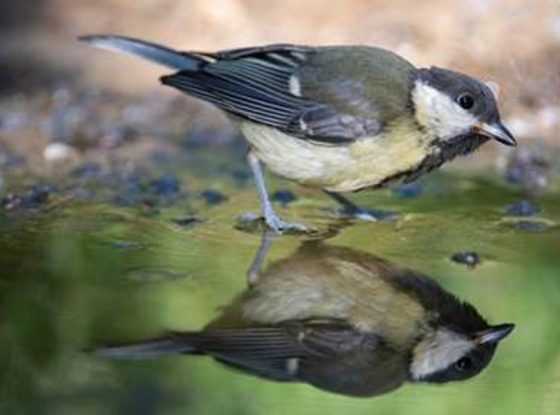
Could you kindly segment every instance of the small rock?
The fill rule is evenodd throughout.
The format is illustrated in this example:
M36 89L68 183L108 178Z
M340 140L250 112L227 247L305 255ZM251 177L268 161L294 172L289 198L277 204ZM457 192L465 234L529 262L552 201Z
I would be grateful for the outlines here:
M481 260L480 256L476 252L470 251L460 252L456 253L451 256L451 260L454 262L466 265L470 268L473 268L480 264Z
M174 219L173 222L174 223L182 227L188 228L201 223L204 221L198 217L192 216L182 218Z
M46 146L43 152L43 156L47 162L51 162L54 163L58 162L65 161L73 157L76 153L75 149L67 144L61 143L55 142L57 143L52 143Z
M505 210L507 215L516 216L525 216L523 217L534 216L540 212L540 208L534 204L527 200L521 200L521 201L508 205Z
M51 193L56 190L50 185L36 185L22 195L13 194L9 194L2 199L1 206L6 210L14 210L19 208L24 209L29 209L38 208L48 202Z
M179 193L180 189L180 184L176 176L169 174L164 175L157 179L152 181L150 185L153 192L159 196L168 197L172 197Z
M284 207L298 199L297 198L297 196L292 192L288 190L279 190L281 191L276 191L271 197L273 201L278 202Z
M212 190L206 190L202 192L201 192L200 196L204 199L208 205L217 205L222 203L228 199L224 194L218 191Z

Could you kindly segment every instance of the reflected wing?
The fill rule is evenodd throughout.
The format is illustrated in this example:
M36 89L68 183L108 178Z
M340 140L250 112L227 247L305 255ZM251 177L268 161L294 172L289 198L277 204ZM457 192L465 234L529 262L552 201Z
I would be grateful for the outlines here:
M293 322L275 327L215 330L195 334L196 338L189 334L189 343L202 353L211 355L224 363L255 375L284 381L301 380L300 367L308 367L330 361L341 356L350 355L357 355L366 350L370 351L378 341L374 336L359 332L344 322L343 321Z
M191 53L208 61L195 71L184 70L172 75L162 77L162 83L179 89L189 94L209 102L228 112L245 119L270 126L292 135L305 139L328 143L341 143L350 142L360 137L373 135L379 132L380 125L373 115L369 117L359 112L354 112L351 105L343 105L346 111L341 111L336 102L325 102L306 95L302 90L298 75L303 67L311 65L308 61L314 54L318 53L318 49L289 45L274 45L265 47L239 49L220 52L215 54ZM362 107L366 98L354 95L352 99L358 107ZM338 89L345 87L339 83L331 85L327 82L323 87ZM320 66L312 70L322 71Z

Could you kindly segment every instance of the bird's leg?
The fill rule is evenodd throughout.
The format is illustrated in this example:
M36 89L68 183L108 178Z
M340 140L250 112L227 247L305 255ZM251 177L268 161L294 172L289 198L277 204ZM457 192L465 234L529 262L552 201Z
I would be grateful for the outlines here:
M324 192L340 204L342 208L341 212L343 216L350 217L362 220L369 221L376 221L390 219L396 216L394 213L371 209L365 209L360 207L351 201L347 198L338 193L328 191L324 189Z
M261 270L265 260L272 245L273 239L273 231L266 229L263 233L259 247L257 252L254 258L252 263L247 272L247 279L249 287L254 286L258 281Z
M300 224L292 223L288 223L279 218L273 208L267 192L260 160L255 155L251 150L247 155L248 162L254 176L258 194L260 201L262 214L268 227L278 233L282 233L285 231L296 231L303 232L308 231L306 227Z

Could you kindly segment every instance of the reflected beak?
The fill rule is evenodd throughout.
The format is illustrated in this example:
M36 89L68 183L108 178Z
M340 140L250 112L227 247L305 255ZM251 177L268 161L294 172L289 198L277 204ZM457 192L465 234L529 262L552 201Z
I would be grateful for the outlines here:
M498 121L492 124L482 123L474 127L474 133L485 136L496 140L508 146L516 146L517 143L511 132L500 122L502 121Z
M502 324L500 325L493 326L486 330L477 333L476 338L476 342L479 344L496 343L502 340L510 334L513 330L515 326L512 324Z

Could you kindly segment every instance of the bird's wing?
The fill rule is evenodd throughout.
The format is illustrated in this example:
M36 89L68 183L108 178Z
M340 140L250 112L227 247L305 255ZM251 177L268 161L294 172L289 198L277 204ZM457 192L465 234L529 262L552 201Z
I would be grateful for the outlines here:
M206 63L194 71L184 70L161 78L162 83L179 89L189 94L214 104L225 111L247 120L273 127L294 136L319 142L337 144L347 143L365 136L378 134L382 126L378 119L379 113L371 110L372 102L364 91L351 82L346 83L329 76L316 87L299 76L313 68L312 78L321 77L322 65L313 64L314 56L322 53L323 48L314 48L289 45L273 45L264 47L229 50L213 54L193 52L188 54L206 59Z

